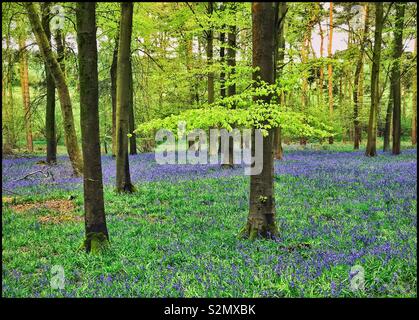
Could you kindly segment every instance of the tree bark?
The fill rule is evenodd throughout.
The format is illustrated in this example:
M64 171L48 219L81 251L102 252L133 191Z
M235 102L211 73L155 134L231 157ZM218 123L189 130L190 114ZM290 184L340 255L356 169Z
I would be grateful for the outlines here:
M128 145L129 107L130 101L129 74L130 54L132 27L133 3L123 2L121 6L120 34L119 39L119 45L117 65L117 95L116 118L116 138L117 142L116 159L116 188L118 192L133 192L135 189L131 182L129 168Z
M28 12L29 19L42 55L49 68L52 75L59 95L64 128L65 142L71 163L75 174L78 175L82 173L83 165L81 153L77 142L77 138L74 124L74 120L71 101L67 84L63 73L57 60L54 56L46 35L43 29L37 12L34 3L28 2L24 4Z
M392 117L393 105L393 91L391 87L390 88L390 93L386 112L385 125L385 127L383 137L383 151L389 151L390 147L390 133Z
M277 234L277 228L275 220L275 207L273 175L274 173L274 165L273 142L274 130L270 129L267 136L263 138L263 168L261 173L257 175L251 175L250 182L249 213L247 223L243 231L243 235L253 239L259 236L266 238L271 238ZM253 78L255 80L260 76L261 79L269 84L273 84L275 80L274 66L275 46L275 33L271 31L275 29L275 3L252 2L252 17L253 67L260 67L259 71L254 73ZM255 149L255 137L253 133L252 138L252 152L254 155ZM272 99L271 95L263 98L268 102ZM255 97L255 99L260 99L260 97Z
M85 236L86 234L85 246L86 252L98 253L104 244L107 244L109 239L105 215L103 189L99 133L98 84L97 56L95 2L78 2L76 14L77 22L77 35L79 68L80 88L80 117L82 137L82 146L84 162L83 175L85 222Z
M25 47L25 40L22 34L19 37L19 53L20 75L21 88L22 94L22 98L24 110L25 127L26 135L26 147L29 152L33 152L33 143L31 123L30 97L29 85L28 70L28 58L27 51Z
M401 84L400 80L401 76L401 62L400 60L402 56L403 50L403 31L405 8L405 3L396 3L396 20L394 34L394 44L392 72L392 81L391 85L393 92L393 129L392 150L392 154L397 155L401 152L400 148L401 140Z
M116 138L116 92L117 75L116 77L117 67L118 51L119 35L118 35L115 40L115 45L113 53L113 57L111 66L110 70L111 84L111 89L112 111L112 156L115 157L116 155L116 147L117 143Z
M364 4L365 12L364 18L365 18L363 34L362 39L360 45L360 49L356 65L356 68L354 78L353 98L354 108L354 149L359 149L360 143L360 133L361 129L359 119L359 113L361 105L360 106L359 99L360 79L362 74L364 54L365 50L365 46L367 39L369 24L369 9L368 4Z
M50 164L54 164L57 160L56 156L57 150L56 125L55 118L55 87L54 80L46 62L44 65L46 77L47 96L46 99L46 112L45 125L47 150L46 158L46 162ZM51 35L49 23L50 23L50 9L51 3L47 2L43 2L42 7L42 25L44 30L50 46L51 46Z
M135 128L135 118L134 107L134 103L133 94L134 96L133 87L133 82L132 63L130 58L129 63L129 134L131 134L130 138L129 139L129 152L132 156L133 155L137 154L136 140L136 136L134 132Z
M372 63L371 80L371 104L369 117L368 134L366 151L365 155L371 157L377 155L376 150L377 122L377 118L379 99L379 75L380 69L381 47L382 40L383 18L383 2L375 2L375 22L374 43Z

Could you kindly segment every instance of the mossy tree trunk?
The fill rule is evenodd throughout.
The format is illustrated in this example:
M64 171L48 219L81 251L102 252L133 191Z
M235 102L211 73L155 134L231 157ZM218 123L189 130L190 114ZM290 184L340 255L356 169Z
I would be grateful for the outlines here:
M128 146L129 115L130 97L130 70L130 54L132 27L133 7L133 3L123 2L121 5L121 13L120 28L119 43L117 65L117 70L116 121L116 139L117 143L116 150L116 190L119 192L134 192L134 187L131 182L129 167Z
M57 149L56 127L55 116L55 87L54 80L47 64L45 62L46 85L47 89L46 104L45 127L46 137L46 145L47 143L46 152L47 150L46 158L46 162L50 164L56 163L57 159L56 157ZM42 25L49 43L51 47L50 17L51 17L50 11L51 3L47 2L42 2Z
M380 68L381 48L382 40L383 18L383 2L375 2L375 22L374 43L372 63L371 80L371 104L369 118L368 132L367 145L365 155L371 157L376 155L377 118L378 111L379 97L379 76Z
M247 223L243 231L243 235L252 239L259 236L266 238L270 238L277 234L277 229L275 217L274 180L273 182L274 166L273 141L274 131L272 128L266 137L263 137L263 168L261 173L256 175L251 175L250 182L249 213ZM273 84L275 79L274 65L275 47L275 40L276 34L271 31L275 29L275 3L252 2L252 16L253 68L258 67L260 71L254 72L253 79L259 78L269 84ZM252 153L254 156L255 148L255 136L253 133L252 138ZM272 96L267 96L263 98L268 104Z
M84 162L83 175L85 222L85 231L86 235L85 246L87 252L95 253L105 245L106 245L109 239L105 216L101 161L99 132L98 87L97 52L95 2L79 2L76 9L78 54L80 89L80 115L82 138L82 146Z
M26 2L24 5L27 11L30 22L43 58L47 64L50 71L53 77L59 96L63 121L65 142L71 163L75 174L78 175L82 173L83 167L83 163L81 153L78 145L74 122L71 100L67 84L62 70L52 51L47 37L42 27L41 22L34 3L32 2Z
M329 15L329 29L328 50L328 56L329 60L328 69L328 85L329 107L329 113L331 120L333 119L334 109L333 88L333 69L332 64L330 61L332 57L332 51L333 29L333 2L330 2ZM329 138L329 144L333 144L333 136L332 136L330 137Z
M393 111L392 154L397 155L401 152L400 148L401 140L401 80L401 59L403 51L403 32L405 8L406 3L396 3L396 18L394 33L394 40L393 63L391 73L391 78L392 80L391 85L393 92Z

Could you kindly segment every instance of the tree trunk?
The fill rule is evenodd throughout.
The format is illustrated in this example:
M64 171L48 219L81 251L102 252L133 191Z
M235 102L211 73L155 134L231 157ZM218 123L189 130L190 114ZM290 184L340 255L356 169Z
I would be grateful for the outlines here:
M46 99L46 113L45 124L47 151L46 158L46 162L50 164L56 163L57 143L56 133L55 112L55 87L54 80L46 62L44 65L46 77L47 96ZM50 46L51 46L51 35L49 23L50 23L50 9L51 3L47 2L43 2L42 7L42 25L44 30Z
M221 66L220 79L220 94L221 98L225 98L226 97L225 78L226 74L225 73L225 34L226 33L222 32L220 34L220 62Z
M28 68L28 58L27 51L25 47L25 40L22 34L19 38L19 51L20 77L22 96L23 105L24 109L25 129L26 133L26 147L29 152L33 152L33 143L31 123L30 97L29 87Z
M96 253L106 245L109 239L105 215L103 189L99 133L98 84L97 56L95 2L78 2L76 14L77 22L77 35L79 68L80 90L80 116L82 139L82 146L84 162L83 175L85 221L85 246L86 252Z
M359 94L360 84L359 84L362 73L365 48L365 46L367 39L369 24L369 10L368 3L364 5L365 10L365 14L364 19L365 19L362 39L360 44L360 48L359 55L357 60L355 73L354 78L353 96L354 110L354 149L359 149L360 141L360 131L361 131L359 119L360 104L359 101Z
M57 60L54 56L47 38L40 21L38 13L37 13L33 2L23 3L28 12L29 19L42 55L49 68L54 80L59 95L64 128L65 142L71 163L75 174L78 175L82 173L83 167L82 159L79 147L77 143L77 138L74 124L74 120L71 101L66 81L63 73Z
M228 33L228 37L227 58L227 64L229 68L230 71L229 76L229 81L231 81L235 74L236 62L236 28L235 24L230 26L230 30ZM227 96L231 97L232 96L236 94L236 86L235 82L229 85L227 89Z
M371 104L369 117L368 134L366 151L365 156L376 156L377 117L378 108L379 100L379 76L380 68L381 46L382 40L383 18L383 2L375 2L375 22L374 43L372 63L371 80Z
M393 91L391 87L390 88L390 93L387 108L385 122L385 127L383 135L383 151L389 151L390 147L390 132L392 116L393 106Z
M275 220L275 210L274 187L273 175L274 173L273 141L274 129L268 130L268 136L263 137L263 168L261 173L256 175L251 175L250 182L249 213L247 223L243 231L243 235L253 239L259 236L266 238L271 238L277 234L277 228ZM275 44L275 33L271 31L275 29L275 5L272 3L252 2L252 17L253 67L260 67L259 71L254 73L253 78L255 81L260 76L261 80L269 84L273 84L275 79L274 68ZM253 133L252 138L252 155L255 151L255 136ZM272 97L267 96L263 98L268 104Z
M113 53L113 57L111 66L110 70L111 84L111 89L112 111L112 156L115 157L116 155L116 144L117 146L116 137L116 89L117 76L116 78L117 67L118 51L119 36L118 35L115 39L115 45Z
M397 155L401 152L400 148L401 140L401 85L400 81L401 73L400 75L401 64L400 60L402 56L403 50L403 27L404 23L405 3L396 3L396 15L397 19L395 24L394 37L394 50L392 70L392 81L391 85L393 92L393 133L392 150L392 154Z
M207 65L209 69L211 69L213 64L213 32L212 27L211 25L207 31ZM214 72L210 70L208 72L208 104L210 104L214 102ZM212 18L213 10L213 4L212 2L208 2L208 16Z
M135 120L134 105L133 94L134 96L133 87L133 82L132 63L130 58L129 63L129 134L131 134L129 141L129 152L132 156L133 155L137 154L136 140L136 136L134 132L135 128Z
M413 101L412 99L412 124L411 139L412 145L416 145L417 141L417 70L415 67L412 86ZM417 51L416 47L417 45L417 40L415 37L414 50L414 57L416 57ZM417 58L414 59L417 61Z
M128 145L129 108L130 102L129 74L130 54L132 27L133 3L123 2L121 5L121 14L118 59L117 62L117 95L116 118L116 139L117 143L116 158L116 188L118 192L134 192L134 187L131 182L129 168Z
M275 37L275 56L274 67L276 71L275 78L281 78L282 74L282 66L284 62L285 50L284 24L287 7L286 2L279 2L276 9L275 27L276 29L274 34L279 35ZM279 126L275 128L274 139L274 155L275 159L279 160L283 160L283 152L281 134L281 127ZM278 97L278 103L283 106L283 102L281 98L282 97ZM280 68L278 68L278 64L281 64Z
M329 111L331 118L333 115L334 108L333 105L333 96L332 69L332 65L330 61L329 60L328 69L328 83L329 105ZM333 2L330 2L329 15L329 29L328 50L328 58L331 59L332 57L332 50L333 28Z

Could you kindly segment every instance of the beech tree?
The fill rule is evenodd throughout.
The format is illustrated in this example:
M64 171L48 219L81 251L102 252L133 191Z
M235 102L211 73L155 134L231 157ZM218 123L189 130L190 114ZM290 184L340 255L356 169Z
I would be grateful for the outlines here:
M134 187L131 182L129 167L128 146L129 111L131 101L130 94L130 65L132 25L133 7L133 3L123 2L121 5L121 11L120 30L118 51L117 68L116 99L116 139L117 143L116 150L116 190L119 192L134 192Z
M82 173L83 165L81 153L78 145L73 116L72 105L68 88L63 72L51 49L50 44L43 28L36 8L34 2L25 2L24 5L27 11L30 22L43 58L47 64L52 75L59 95L61 109L63 120L65 142L70 160L75 174L78 175Z
M405 3L395 3L396 11L396 19L394 31L393 63L391 71L391 88L393 96L393 129L392 136L393 134L392 145L392 154L396 155L400 154L401 130L401 86L400 82L401 72L401 58L403 51L403 29L404 25Z
M96 37L96 25L95 2L78 2L76 11L77 23L77 33L78 55L80 87L80 116L82 139L82 146L84 163L83 174L84 198L85 224L85 232L86 236L85 245L86 252L96 253L100 250L107 244L109 239L105 216L102 175L99 132L98 91L97 48Z
M383 2L375 2L375 21L374 44L372 61L371 80L371 104L369 118L368 132L367 145L365 155L371 157L376 155L377 118L379 99L379 75L380 69L381 47L382 41L383 19Z
M56 133L55 110L55 88L54 79L50 71L47 63L44 63L45 72L46 78L46 104L45 123L46 151L47 151L46 158L47 163L51 164L56 162L57 144ZM51 3L47 2L42 2L42 26L44 30L50 46L51 46L51 36L50 25L51 13L50 11Z
M275 220L275 212L274 183L273 178L274 170L273 143L274 129L268 129L268 135L263 137L263 168L261 173L256 175L251 175L250 182L249 213L246 226L243 231L243 235L252 239L259 236L266 238L274 237L277 233L277 228ZM275 48L275 40L276 34L271 30L275 30L275 3L269 2L252 2L252 31L253 53L252 63L254 68L258 68L260 70L253 73L253 79L259 81L259 79L269 84L273 84L275 80L274 64ZM273 96L268 95L264 97L257 97L257 99L262 99L268 104ZM255 138L253 133L252 138L252 155L255 151Z

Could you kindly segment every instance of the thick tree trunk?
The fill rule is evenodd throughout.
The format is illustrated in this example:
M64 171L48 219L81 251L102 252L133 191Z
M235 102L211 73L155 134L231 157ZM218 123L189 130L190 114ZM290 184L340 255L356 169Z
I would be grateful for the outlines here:
M274 180L273 182L274 167L273 142L274 130L270 129L267 137L263 137L263 168L261 173L256 175L251 175L250 182L249 213L247 223L242 234L252 239L259 236L266 238L271 238L277 234L277 229L275 217ZM275 3L252 2L252 21L253 25L252 29L253 49L253 67L260 67L259 71L254 73L253 78L255 80L260 76L261 80L273 85L275 79L274 68L275 44L275 33L271 31L275 29ZM252 152L254 155L255 149L255 137L253 133L252 138ZM271 99L271 95L264 98L268 103Z
M28 2L24 4L28 12L29 19L42 55L54 79L57 90L59 95L64 128L65 142L71 163L75 174L78 175L82 173L83 167L83 163L80 150L77 142L77 138L74 124L74 120L71 101L68 88L65 79L64 75L57 60L54 56L47 38L40 21L38 13L37 13L33 2Z
M359 114L361 105L359 99L360 80L362 74L364 54L365 50L365 46L367 39L369 24L369 10L368 3L364 5L365 14L364 19L365 17L363 36L360 44L360 48L359 55L357 60L355 73L354 78L353 96L354 110L354 149L359 149L360 143L360 131L361 131L359 118Z
M111 66L110 70L111 84L111 89L112 111L112 156L115 157L116 155L116 144L117 146L116 137L116 91L117 75L116 77L117 71L118 48L119 40L119 36L117 36L115 40L115 45L113 53L113 57Z
M136 136L134 132L135 128L135 120L134 105L134 101L133 97L134 93L133 88L133 80L132 65L131 60L130 58L129 65L129 100L130 98L129 105L129 134L131 134L129 141L129 152L132 156L133 155L137 154L136 140Z
M284 63L285 49L284 25L285 17L287 11L287 7L286 2L281 2L275 7L276 12L275 25L275 34L278 35L275 39L275 59L274 64L276 72L275 77L280 79L282 74L282 64ZM275 128L274 139L274 155L275 159L279 160L283 160L283 152L281 134L281 127L279 126ZM282 97L278 97L278 103L283 106L283 102L281 98ZM278 64L281 64L280 68L278 68Z
M212 68L213 62L213 30L211 25L207 31L207 64L208 68ZM210 104L214 102L214 72L210 71L208 71L208 104ZM211 17L213 13L213 4L212 2L208 2L208 16Z
M383 18L383 2L375 2L375 22L374 43L372 63L371 80L371 104L369 117L368 134L366 151L365 156L376 156L377 117L379 100L379 76L380 68L381 46L382 40Z
M105 215L103 189L99 133L98 88L97 54L96 33L96 29L95 2L79 2L77 5L76 17L77 15L77 35L79 68L80 88L80 117L82 137L82 146L84 162L83 175L85 222L85 233L86 235L85 246L87 252L97 253L103 246L107 244L109 239Z
M118 59L117 62L117 95L116 118L116 139L117 143L116 158L116 188L118 192L134 192L134 187L131 182L129 169L128 146L129 110L130 100L129 75L130 54L132 27L133 3L123 2L121 5L121 14Z
M412 145L416 145L417 141L417 69L415 68L412 86L412 92L413 96L412 105L412 124L411 139ZM417 48L416 50L417 43L417 40L415 37L414 50L414 56L416 57Z
M393 105L393 91L391 87L390 88L390 93L386 112L385 125L385 127L383 135L383 141L384 139L383 146L383 151L389 151L390 149L390 133L392 117Z
M392 150L392 154L397 155L401 152L400 148L401 140L401 89L400 74L401 64L400 60L402 56L403 50L403 27L404 23L405 3L396 3L396 15L397 19L395 24L394 37L394 50L392 70L392 81L391 85L393 92L393 131Z
M24 109L25 129L26 133L26 147L29 152L33 152L33 143L31 123L30 97L29 87L28 68L28 60L27 51L25 47L25 40L23 36L19 36L19 51L20 77L22 96L23 105Z
M57 160L56 156L57 150L56 125L55 120L55 87L54 80L46 62L44 65L46 77L46 85L47 89L46 106L45 128L46 136L46 162L50 164L54 164ZM42 25L49 43L51 47L51 45L50 18L50 9L51 3L47 2L43 2L42 7Z

